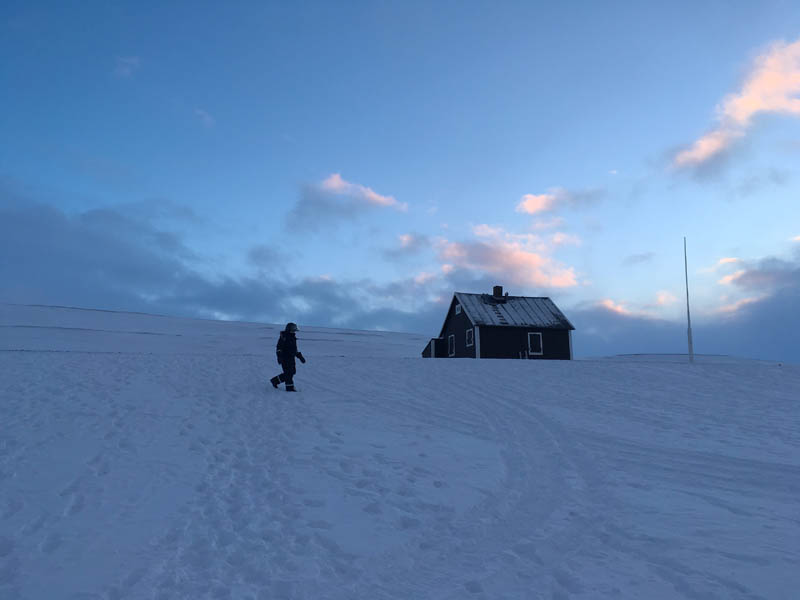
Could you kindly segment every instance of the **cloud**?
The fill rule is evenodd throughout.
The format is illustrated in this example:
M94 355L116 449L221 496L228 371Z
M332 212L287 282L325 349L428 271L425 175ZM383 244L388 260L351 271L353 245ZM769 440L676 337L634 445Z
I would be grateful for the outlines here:
M563 227L566 221L561 217L553 217L548 219L542 219L536 220L531 224L530 229L534 231L541 231Z
M694 349L698 354L716 354L800 363L800 347L796 342L800 332L800 317L796 308L800 303L800 276L791 284L772 294L759 296L751 296L725 306L710 314L692 314ZM686 320L673 321L632 312L626 306L612 302L571 308L562 306L566 315L576 327L573 337L576 357L605 356L632 353L655 354L687 354Z
M214 117L209 113L205 110L197 107L194 111L194 114L200 121L205 127L210 128L214 126L216 122Z
M562 232L555 232L551 237L551 242L553 246L573 245L578 246L582 245L582 241L579 236Z
M263 270L274 270L283 266L291 260L291 256L283 252L274 246L264 244L260 244L250 248L247 253L247 259L249 264Z
M473 227L473 232L475 236L482 237L495 237L503 234L504 230L500 227L494 227L487 224L480 224Z
M190 207L176 203L167 199L159 198L151 198L145 200L121 203L114 207L115 211L133 220L155 226L161 223L176 223L192 225L197 225L203 223L203 219Z
M629 316L635 314L622 303L617 303L610 299L606 299L599 302L600 306L611 312L622 315Z
M537 195L531 194L525 194L516 208L516 212L523 212L529 214L535 214L539 212L551 211L555 206L557 199L556 194L550 193Z
M564 266L546 254L547 247L534 235L515 235L499 231L492 237L485 237L479 240L460 242L443 240L438 244L439 258L446 273L459 269L493 276L495 281L506 281L519 286L541 288L563 288L577 285L577 277L573 268Z
M304 186L299 199L289 213L287 225L293 227L300 221L305 227L315 230L331 225L338 220L351 219L377 208L389 208L402 212L407 211L409 205L397 201L394 197L379 194L369 187L345 181L339 173L334 173L318 184Z
M786 184L790 178L790 174L786 171L770 168L763 173L751 175L745 178L736 185L735 190L737 196L745 198L749 197L768 186L781 186Z
M728 264L732 264L740 262L740 259L735 257L724 257L720 259L719 260L717 264L719 266Z
M431 248L432 243L429 237L423 234L411 233L398 235L398 246L384 251L383 253L386 258L395 259L415 255L420 253L427 249Z
M669 291L658 291L656 295L656 304L659 306L668 306L674 304L678 301L676 297Z
M740 270L731 274L725 275L717 282L722 285L728 285L730 284L740 277L745 274L745 270Z
M422 272L415 276L413 280L415 284L420 285L424 285L428 283L436 280L437 275L433 273L426 272Z
M669 291L661 290L656 293L655 302L646 304L640 304L635 307L628 302L618 302L611 299L603 299L595 305L617 314L632 317L651 319L655 319L659 318L659 313L662 308L673 305L677 302L677 298Z
M800 280L800 264L779 258L771 257L755 262L745 263L745 268L741 271L737 272L731 282L741 289L747 291L770 292L797 285Z
M716 312L727 314L736 313L748 305L749 305L764 299L764 296L758 296L756 297L751 297L743 298L735 302L721 306Z
M623 301L618 301L608 298L599 301L594 304L594 308L601 308L607 311L620 315L651 320L656 320L660 319L664 308L676 304L678 301L677 297L671 292L666 290L660 290L656 292L654 301L649 303L635 303Z
M158 229L113 210L106 209L89 211L76 216L69 216L54 208L37 204L25 206L4 205L0 199L0 254L10 258L0 265L1 286L0 293L4 301L55 303L70 303L93 307L144 309L148 304L142 299L150 295L167 295L181 284L181 275L190 271L185 265L194 255L173 232Z
M131 56L127 57L116 57L115 66L113 71L115 76L121 78L130 78L141 67L141 61L139 57L135 56Z
M322 182L320 186L322 190L326 191L339 196L343 196L361 201L369 205L389 207L393 207L399 210L403 211L407 210L407 204L398 202L394 197L381 195L370 188L362 185L348 182L343 179L340 174L334 173Z
M549 189L545 194L524 194L516 207L516 212L526 213L531 215L540 213L553 211L564 207L579 208L596 204L605 193L601 188L576 191L569 191L563 188L558 187Z
M718 157L737 140L745 136L752 125L754 117L762 113L773 113L800 116L800 43L799 39L793 43L776 42L763 54L757 57L740 91L725 98L717 108L717 125L687 148L678 152L673 159L674 166L680 168L699 167Z
M722 271L733 268L741 263L741 259L734 257L723 257L710 267L702 268L697 271L700 273L713 273L718 271Z
M686 351L686 331L680 325L667 320L634 313L622 305L608 300L567 309L562 307L566 315L577 329L573 333L574 352L576 357L608 356L633 353L674 353Z
M796 242L800 242L800 235L793 237L792 240L792 241Z
M626 266L631 266L639 264L647 263L653 260L655 256L655 252L646 252L644 253L632 254L623 259L622 264Z
M209 262L185 244L180 235L165 227L168 222L150 217L162 212L149 203L134 209L110 207L72 215L0 187L0 273L0 302L53 304L198 317L242 319L278 323L293 320L310 324L367 329L379 328L406 331L431 331L441 326L441 308L432 304L430 290L438 278L425 272L397 284L389 297L376 296L372 281L337 281L330 277L296 277L272 275L274 263L284 258L273 246L261 245L251 248L246 257L258 270L251 276L231 277L221 273L207 273ZM164 209L168 214L183 213L175 207Z

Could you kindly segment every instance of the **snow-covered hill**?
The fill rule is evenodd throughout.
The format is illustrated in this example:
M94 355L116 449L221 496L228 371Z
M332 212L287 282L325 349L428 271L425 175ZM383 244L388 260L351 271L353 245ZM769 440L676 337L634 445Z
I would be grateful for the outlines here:
M800 580L800 367L709 358L690 366L666 356L564 362L419 359L423 336L301 327L298 344L310 362L299 366L297 395L273 390L266 380L277 372L273 348L279 327L61 308L0 305L0 599L276 598L341 599L584 598L796 598Z

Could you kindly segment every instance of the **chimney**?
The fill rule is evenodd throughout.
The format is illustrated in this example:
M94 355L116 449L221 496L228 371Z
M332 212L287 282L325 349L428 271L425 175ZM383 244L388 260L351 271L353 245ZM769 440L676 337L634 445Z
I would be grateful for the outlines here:
M493 289L493 296L495 299L499 299L503 297L503 287L501 286L494 286Z

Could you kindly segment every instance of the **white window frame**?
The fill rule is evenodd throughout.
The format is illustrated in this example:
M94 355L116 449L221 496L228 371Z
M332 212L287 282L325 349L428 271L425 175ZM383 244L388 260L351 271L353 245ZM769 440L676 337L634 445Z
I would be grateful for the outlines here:
M471 327L470 329L466 330L466 346L469 347L473 347L474 345L474 331Z
M448 336L448 357L454 357L455 355L455 338L454 334L452 334Z
M456 304L455 309L455 313L456 315L461 314L462 310L462 308L460 304Z
M528 332L528 354L535 356L540 356L544 354L543 347L543 338L541 332ZM531 336L539 336L539 344L540 352L533 352L531 344Z

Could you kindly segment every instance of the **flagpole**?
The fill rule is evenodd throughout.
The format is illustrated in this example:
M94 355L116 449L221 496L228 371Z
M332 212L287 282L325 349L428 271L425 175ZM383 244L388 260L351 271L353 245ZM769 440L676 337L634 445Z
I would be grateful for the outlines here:
M689 361L693 364L694 358L692 334L689 301L688 271L688 264L686 244L686 238L684 235L684 247L685 269L686 292L687 314L687 322L688 326L687 330L688 338L688 343Z

